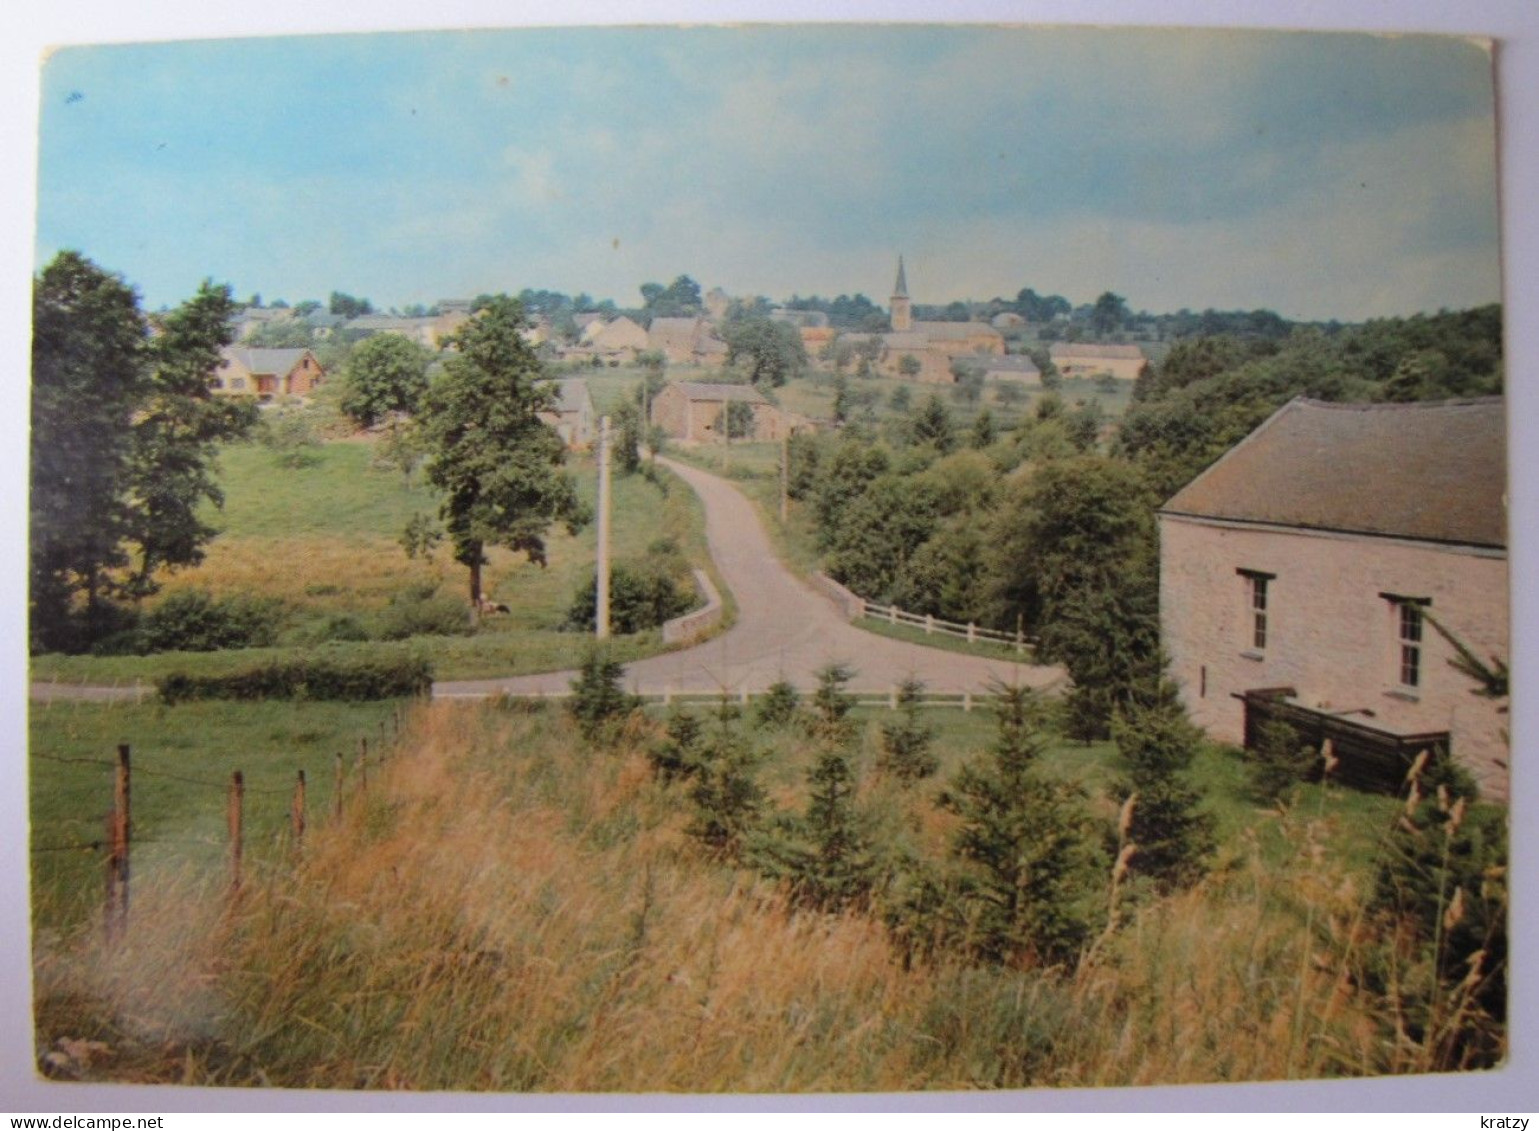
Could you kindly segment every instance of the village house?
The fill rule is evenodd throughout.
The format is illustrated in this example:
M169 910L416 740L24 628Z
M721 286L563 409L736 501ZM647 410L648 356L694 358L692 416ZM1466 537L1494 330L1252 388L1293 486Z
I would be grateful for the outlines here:
M989 355L980 359L976 364L984 382L993 384L1014 383L1033 385L1041 385L1041 374L1035 363L1028 355L1007 355L1001 356Z
M1440 745L1473 774L1485 797L1505 798L1508 786L1506 719L1499 704L1477 694L1473 678L1451 667L1455 640L1485 662L1509 657L1508 567L1506 546L1504 405L1500 397L1440 403L1349 405L1294 399L1160 509L1160 620L1171 672L1192 719L1219 740L1253 745L1262 722L1285 720L1313 745L1331 738L1344 780L1390 788L1401 783L1407 764L1420 750Z
M283 397L308 397L324 379L324 371L312 351L300 348L279 349L235 347L221 349L222 362L211 383L211 391L217 396L252 396L263 402Z
M648 349L648 333L641 326L628 317L622 315L610 321L590 321L582 330L577 351L599 359L629 362L634 360L637 354Z
M729 403L741 403L750 406L752 425L745 439L771 441L781 439L786 423L778 408L768 402L753 385L683 382L670 382L652 399L649 419L672 439L694 442L718 442L724 438L719 422Z
M654 352L661 353L670 365L719 365L724 363L728 350L726 344L714 336L704 319L697 317L661 317L653 319L649 327L647 348Z
M1059 342L1052 345L1049 352L1053 363L1063 377L1095 377L1107 374L1119 379L1136 380L1146 363L1146 358L1139 347L1131 345Z
M539 414L540 419L554 428L569 448L583 448L591 444L596 434L595 411L586 380L579 377L553 380L555 399L554 409Z

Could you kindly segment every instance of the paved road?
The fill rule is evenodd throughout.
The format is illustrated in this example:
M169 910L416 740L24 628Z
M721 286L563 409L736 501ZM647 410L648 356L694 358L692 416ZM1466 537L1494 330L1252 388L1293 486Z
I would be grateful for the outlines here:
M659 459L701 496L710 550L722 579L738 601L738 618L731 629L700 645L627 664L626 684L634 690L650 694L672 692L759 692L782 677L804 690L815 686L814 672L832 661L844 662L856 670L851 690L884 691L911 675L935 692L984 692L993 680L1044 688L1063 679L1062 669L974 657L889 639L850 626L833 603L787 570L779 561L751 503L726 480L693 467ZM434 697L477 697L502 693L527 694L567 692L575 673L570 671L489 680L440 682L434 685Z

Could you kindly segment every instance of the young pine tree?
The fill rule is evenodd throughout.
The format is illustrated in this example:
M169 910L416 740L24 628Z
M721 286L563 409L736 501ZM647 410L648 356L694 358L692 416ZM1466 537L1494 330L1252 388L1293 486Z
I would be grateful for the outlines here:
M854 733L853 723L848 717L855 704L855 699L845 689L856 673L849 666L841 663L831 663L814 673L819 683L811 702L814 714L812 728L815 736L836 744L841 744L850 740Z
M602 744L613 739L621 723L638 705L636 698L623 691L624 666L601 648L593 648L587 654L571 687L573 692L568 708L584 737L590 742Z
M1132 798L1124 840L1135 846L1130 862L1132 872L1150 877L1162 891L1190 886L1204 875L1216 844L1215 817L1201 808L1201 796L1188 780L1188 772L1202 736L1187 719L1171 687L1165 683L1151 706L1131 703L1121 708L1112 725L1124 776L1119 788L1125 806Z
M754 776L755 758L752 750L730 718L724 714L715 730L701 743L691 796L696 811L686 830L704 845L711 855L720 859L738 859L749 837L758 827L765 797Z
M879 768L905 782L912 782L931 776L939 767L939 760L932 749L934 734L933 728L919 719L919 702L925 686L921 681L909 678L898 686L896 701L899 716L898 721L882 725L882 753L878 760Z
M1089 814L1085 792L1076 785L1047 778L1036 765L1047 746L1041 734L1041 710L1034 693L1028 688L1001 688L996 706L1000 732L990 753L965 765L941 800L963 823L954 843L954 853L973 866L972 882L961 894L970 903L968 947L980 958L1010 964L1073 965L1103 916L1103 888L1106 868L1099 829Z
M786 726L796 715L800 706L800 696L795 687L782 677L769 687L765 695L756 705L755 718L759 725L765 727L778 728Z

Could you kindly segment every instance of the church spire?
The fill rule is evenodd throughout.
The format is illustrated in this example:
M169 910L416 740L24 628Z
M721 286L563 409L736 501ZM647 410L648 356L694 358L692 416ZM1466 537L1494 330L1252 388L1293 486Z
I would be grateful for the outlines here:
M891 297L890 318L892 329L897 332L906 332L912 328L912 318L911 305L907 290L906 278L903 259L900 254L894 292Z

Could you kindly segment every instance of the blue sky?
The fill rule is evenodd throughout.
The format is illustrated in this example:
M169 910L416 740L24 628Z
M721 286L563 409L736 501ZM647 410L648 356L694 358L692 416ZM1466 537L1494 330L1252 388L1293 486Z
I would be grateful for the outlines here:
M37 262L72 246L137 284L151 307L180 301L205 277L290 302L343 290L388 306L532 286L637 302L640 283L686 274L734 293L864 293L885 303L899 251L917 302L1013 295L1025 285L1086 302L1110 288L1140 309L1271 307L1290 317L1357 319L1495 301L1500 292L1491 58L1481 46L1453 38L1279 33L870 26L563 29L236 40L63 48L42 71Z

